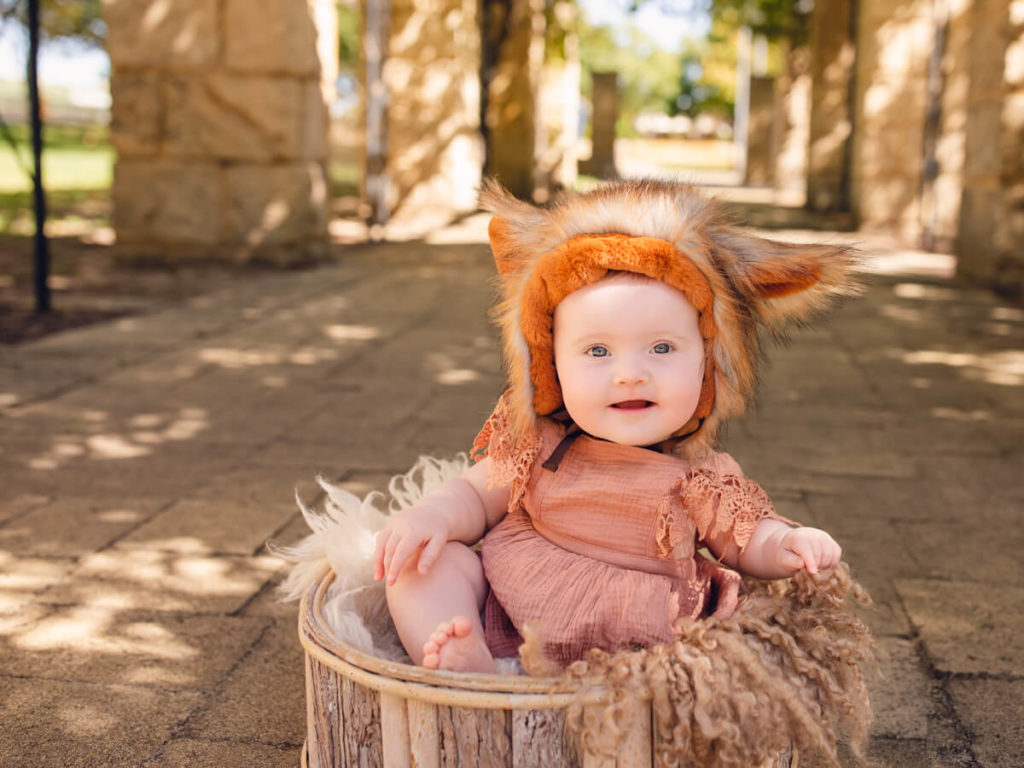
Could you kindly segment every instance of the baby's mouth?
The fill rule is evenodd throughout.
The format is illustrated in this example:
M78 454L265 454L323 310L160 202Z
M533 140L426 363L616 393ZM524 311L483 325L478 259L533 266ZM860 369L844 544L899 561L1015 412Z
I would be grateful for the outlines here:
M654 405L653 401L636 399L638 400L629 400L615 403L610 407L626 410L642 410Z

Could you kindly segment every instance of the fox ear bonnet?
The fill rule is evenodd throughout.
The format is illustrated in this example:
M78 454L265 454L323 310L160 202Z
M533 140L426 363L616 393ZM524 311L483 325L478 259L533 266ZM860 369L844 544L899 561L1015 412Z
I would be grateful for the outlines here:
M566 195L548 209L521 202L492 181L487 183L481 197L483 207L494 214L488 232L501 282L502 298L494 312L502 333L515 430L523 435L535 426L537 417L553 414L564 405L554 363L552 330L554 309L568 293L598 281L611 271L631 272L653 278L681 291L698 312L698 324L705 346L704 380L694 419L678 433L687 437L675 446L676 454L693 457L713 451L718 430L727 419L742 414L755 389L759 352L758 329L782 336L786 326L824 308L832 297L856 290L849 273L857 257L849 248L826 245L785 244L750 235L735 228L716 203L702 196L691 185L645 181L607 184L587 193Z

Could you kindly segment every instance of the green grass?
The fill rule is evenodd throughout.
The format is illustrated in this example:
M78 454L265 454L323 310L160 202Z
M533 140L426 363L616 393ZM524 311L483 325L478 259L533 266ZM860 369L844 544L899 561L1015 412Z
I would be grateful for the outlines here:
M48 191L91 190L108 189L111 183L114 154L106 138L106 129L52 127L44 131L43 180ZM31 150L26 126L10 126L11 132L16 141L17 153L6 140L0 142L0 195L31 190L31 182L18 160L31 168Z
M98 202L105 200L112 182L114 154L108 142L106 126L79 127L47 126L44 132L43 177L50 220L94 219ZM28 126L13 125L8 128L16 143L18 155L5 138L0 137L0 234L27 234L32 231L32 182L20 163L31 168L31 151ZM106 222L97 219L94 224L101 225Z
M328 163L328 173L330 190L332 197L336 197L358 195L361 171L356 161L347 157L339 157L333 156Z

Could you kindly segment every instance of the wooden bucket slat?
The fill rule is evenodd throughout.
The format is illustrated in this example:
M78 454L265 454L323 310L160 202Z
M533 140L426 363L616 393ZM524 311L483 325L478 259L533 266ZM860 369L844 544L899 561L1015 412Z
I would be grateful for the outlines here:
M306 742L303 748L303 755L302 768L320 768L319 756L315 754L310 755L308 745L317 745L318 743L315 727L318 712L317 701L314 688L316 684L312 668L316 662L306 653L304 657L307 722Z
M576 747L575 738L567 731L566 712L557 708L544 710L513 710L512 715L512 749L514 766L542 766L546 768L576 768L579 764Z
M408 711L410 739L410 752L413 764L419 768L440 768L441 760L440 738L437 705L414 699L409 699L408 704Z
M346 761L343 765L363 768L383 768L383 755L380 713L380 694L374 690L360 685L348 678L343 678L341 687L342 697L340 708L343 725L343 747Z
M437 707L440 736L442 768L464 768L469 765L481 768L512 768L511 712L507 710L471 709L460 707Z
M329 670L314 659L309 659L312 687L307 691L313 702L312 708L314 713L308 728L310 742L309 761L311 768L336 768L344 757L341 739L345 725L341 715L341 682L345 678L331 674Z
M407 700L394 694L382 693L380 697L380 717L383 761L386 768L412 768L410 729Z

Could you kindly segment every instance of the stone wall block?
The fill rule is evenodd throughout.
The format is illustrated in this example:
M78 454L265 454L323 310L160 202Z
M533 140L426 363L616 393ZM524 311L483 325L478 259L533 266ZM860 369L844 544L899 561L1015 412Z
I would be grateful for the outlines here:
M774 160L776 148L775 128L776 124L775 79L765 77L751 77L750 85L749 127L747 145L746 183L753 185L771 185L774 180Z
M999 138L1001 134L1002 105L998 102L990 101L973 105L968 118L968 126L966 142L966 155L965 172L972 177L978 176L996 178L1001 172L1002 154Z
M811 18L809 71L811 80L807 170L807 203L813 210L829 210L845 207L849 199L849 180L843 164L845 151L851 139L850 80L855 67L854 46L849 34L851 8L849 0L834 0L826 10L817 6Z
M983 13L981 8L976 8L972 18L973 22L970 46L972 77L970 97L976 101L1000 98L1003 93L1006 52L1009 41L1009 31L1006 26L1004 15L991 12Z
M963 192L959 228L956 245L956 251L958 255L957 272L959 276L992 282L998 270L999 255L997 245L998 236L994 222L1001 217L1003 202L1003 192L996 187L983 187L975 185L966 187Z
M880 179L896 176L917 180L922 169L922 135L918 126L905 126L900 129L889 126L865 128L862 133L861 149L857 160L860 172L865 178ZM907 183L915 195L917 191L916 183Z
M1024 37L1013 42L1007 50L1005 58L1005 72L1006 82L1011 88L1024 86Z
M258 3L248 0L225 0L225 26L231 32L226 36L225 53L225 64L231 70L248 73L284 74L317 78L321 72L317 46L317 31L314 23L313 0L262 0Z
M919 234L920 204L916 187L909 188L906 179L901 176L894 175L884 178L873 178L871 184L864 189L864 194L860 197L857 212L862 225L867 229L894 233L909 238Z
M103 13L107 28L107 49L113 69L137 67L203 67L215 65L219 55L218 0L107 0L103 0Z
M314 162L301 162L281 165L250 165L231 167L226 170L226 211L223 236L225 242L258 250L263 247L279 246L294 242L326 240L328 192L324 165Z
M218 238L218 214L221 204L221 184L220 171L216 166L208 164L168 164L161 161L120 159L115 168L112 196L114 205L114 218L119 244L154 243L193 245L214 245Z
M153 156L159 152L162 132L162 108L160 96L160 77L152 71L142 73L118 74L111 78L112 107L110 133L113 146L120 157Z
M1000 152L1003 159L1002 175L1004 179L1011 183L1017 183L1024 182L1024 87L1019 92L1009 95L1002 106L1002 119L1003 131Z
M295 157L306 160L327 161L328 152L328 138L330 123L327 105L324 100L322 90L317 82L299 83L299 101L294 118L296 122L298 144L295 148Z
M177 105L168 111L165 150L169 155L243 161L267 161L303 157L303 118L308 107L309 89L314 89L319 100L319 90L316 84L306 84L291 78L242 77L222 74L201 78L168 78L164 88L165 103Z

